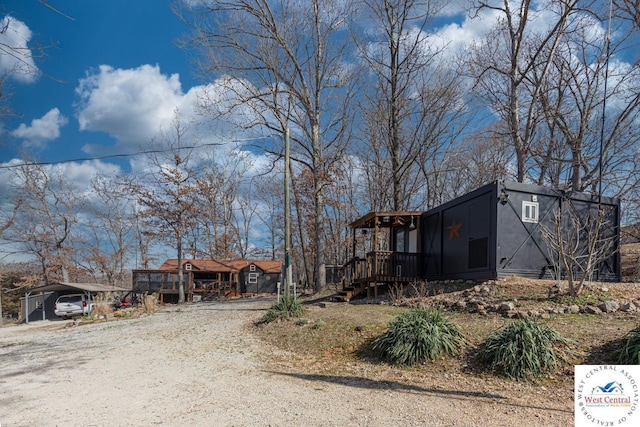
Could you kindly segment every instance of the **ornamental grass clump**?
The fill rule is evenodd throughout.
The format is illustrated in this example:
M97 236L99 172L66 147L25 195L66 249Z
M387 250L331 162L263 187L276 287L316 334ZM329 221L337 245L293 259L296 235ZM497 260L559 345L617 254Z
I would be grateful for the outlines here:
M387 331L373 340L371 349L374 355L386 362L397 365L412 365L434 360L441 357L457 355L461 347L465 345L465 341L460 331L459 326L446 319L438 309L426 307L419 307L399 316L390 323Z
M570 353L569 346L571 342L560 335L556 330L530 319L516 321L490 335L480 353L480 362L489 369L513 379L527 379L556 369L561 362L566 362Z
M631 365L640 364L640 325L629 332L626 336L626 340L620 351L618 358L618 363L625 365Z
M280 298L280 301L271 306L263 317L260 323L270 323L277 320L284 320L293 317L298 316L304 312L305 307L292 296L287 295Z

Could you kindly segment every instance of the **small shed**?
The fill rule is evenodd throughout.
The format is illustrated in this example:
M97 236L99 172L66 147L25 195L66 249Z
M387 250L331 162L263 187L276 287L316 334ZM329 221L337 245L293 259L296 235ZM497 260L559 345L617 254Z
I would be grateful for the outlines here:
M424 213L422 217L422 250L424 274L428 280L459 279L489 279L515 275L533 278L553 278L557 272L562 277L565 273L557 270L558 262L542 231L554 228L559 221L565 230L573 229L584 242L587 238L586 231L588 225L602 211L606 215L600 238L609 242L605 259L599 262L593 273L593 280L606 281L619 281L621 276L619 246L620 202L616 199L583 193L518 183L498 181L484 186L474 191Z
M60 295L75 293L86 293L91 299L94 294L105 292L126 292L128 289L103 285L98 283L86 283L56 282L29 289L25 292L25 296L21 300L21 311L23 321L27 323L37 320L48 320L57 319L54 310L54 306L55 302Z

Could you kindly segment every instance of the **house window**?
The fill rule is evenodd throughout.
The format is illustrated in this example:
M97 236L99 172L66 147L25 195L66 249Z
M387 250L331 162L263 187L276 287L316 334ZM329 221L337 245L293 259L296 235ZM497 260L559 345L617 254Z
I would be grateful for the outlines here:
M522 222L538 223L538 217L539 207L538 202L534 202L522 201Z
M256 271L256 266L255 264L251 264L249 268L251 272L252 270L252 272L255 271Z
M185 270L192 270L192 265L190 263L186 263L188 264L185 264Z
M258 274L256 273L249 273L248 278L248 283L252 283L254 284L258 282Z

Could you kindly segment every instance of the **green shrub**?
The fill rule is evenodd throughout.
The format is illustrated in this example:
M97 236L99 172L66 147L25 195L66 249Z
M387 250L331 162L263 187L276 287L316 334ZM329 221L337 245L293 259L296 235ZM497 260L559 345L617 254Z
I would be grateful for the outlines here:
M303 326L308 324L309 322L309 320L305 318L300 318L294 323L298 326Z
M626 336L626 341L619 353L618 359L618 363L627 365L640 364L640 325L629 332Z
M321 320L317 320L313 326L313 329L318 329L325 325L325 322Z
M556 369L561 360L567 362L568 348L571 342L563 337L554 329L530 319L516 321L490 335L480 353L480 362L491 370L514 379L524 379Z
M442 356L449 356L458 354L465 341L458 326L442 316L440 310L426 307L418 307L397 317L389 324L389 328L386 332L374 339L372 343L372 352L383 361L398 365L411 365L437 359Z
M262 323L269 323L278 320L286 319L297 316L303 313L306 308L292 296L283 296L280 301L270 307L262 319Z

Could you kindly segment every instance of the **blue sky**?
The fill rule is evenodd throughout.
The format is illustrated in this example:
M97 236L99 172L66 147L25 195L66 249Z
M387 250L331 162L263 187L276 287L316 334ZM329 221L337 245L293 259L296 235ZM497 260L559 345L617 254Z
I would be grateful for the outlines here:
M102 88L104 96L107 84L116 89L115 81L123 82L122 90L126 92L125 83L129 79L129 93L141 90L139 84L156 80L157 85L169 86L162 89L178 98L196 84L189 53L176 46L176 40L187 31L187 27L172 13L169 1L155 0L111 0L107 2L95 0L73 1L49 0L50 4L62 13L57 13L36 0L11 0L3 2L2 17L10 16L24 24L32 34L27 46L48 46L44 57L35 59L35 65L40 72L37 77L27 75L9 80L11 98L7 101L15 116L4 120L3 144L0 148L0 163L21 156L20 150L24 147L36 158L53 161L104 154L99 146L112 146L127 137L116 133L112 122L118 117L112 116L110 121L99 122L107 106L99 107L101 100L91 98L83 99L78 89L85 86L84 95L88 97L95 94L97 88ZM122 95L119 100L112 100L112 108L125 99ZM141 143L150 135L140 132ZM20 32L23 39L26 33L22 27L16 27ZM166 94L159 93L159 97L166 100ZM134 111L121 110L123 115ZM116 91L115 96L127 94ZM123 125L133 125L124 121Z
M0 17L5 25L9 16L12 20L5 34L0 36L0 43L13 36L12 42L31 48L38 45L47 46L44 57L36 58L33 67L39 70L37 74L14 74L3 91L12 93L10 98L2 97L16 116L3 118L0 139L0 165L26 158L25 153L36 160L53 162L137 151L158 135L158 131L169 124L177 108L185 119L196 121L196 100L206 91L218 99L222 96L216 81L204 82L197 78L191 52L183 50L176 41L190 30L171 11L171 0L84 0L80 1L46 0L61 13L48 8L38 0L9 0L0 4ZM474 40L484 36L488 28L495 24L497 13L486 9L472 20L468 13L469 0L450 0L435 27L429 29L447 48L440 54L445 57L457 55ZM83 182L95 172L117 172L115 164L124 169L135 168L135 159L123 159L76 163L76 169L83 168ZM226 134L222 123L214 123L215 131L205 133L208 142L220 142L243 136ZM11 66L8 55L0 55L0 72L5 72ZM547 18L544 0L540 0L538 19L543 25Z

